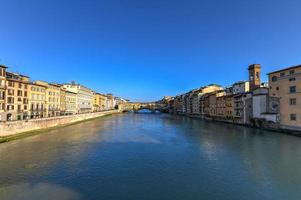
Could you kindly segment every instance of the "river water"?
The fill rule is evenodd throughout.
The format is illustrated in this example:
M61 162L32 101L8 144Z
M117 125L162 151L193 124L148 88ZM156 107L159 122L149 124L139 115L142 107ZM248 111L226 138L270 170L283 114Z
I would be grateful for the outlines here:
M0 200L8 199L15 200L21 199L38 200L53 199L57 200L64 199L129 200L179 200L220 199L238 200L247 199L253 200L258 199L301 199L301 138L294 136L220 123L204 121L185 117L160 114L141 113L137 114L130 113L108 116L70 126L49 131L42 134L6 143L0 144Z

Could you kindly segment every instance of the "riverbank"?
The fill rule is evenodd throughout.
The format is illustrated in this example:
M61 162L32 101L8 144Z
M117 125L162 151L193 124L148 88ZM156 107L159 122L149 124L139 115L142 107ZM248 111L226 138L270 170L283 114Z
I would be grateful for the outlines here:
M116 110L110 110L112 111L107 111L91 113L79 114L75 115L63 116L47 118L37 119L33 119L25 121L0 122L0 143L7 142L13 140L19 139L42 133L45 131L65 126L73 125L74 124L79 123L90 120L100 117L120 113L120 111Z
M191 118L199 119L209 121L223 123L227 124L231 124L235 126L241 126L258 129L269 131L278 132L286 134L294 135L296 136L301 137L301 130L297 130L288 128L279 124L271 123L267 122L250 124L239 123L234 121L230 120L215 118L206 117L199 115L195 115L182 113L176 114L171 113L169 114L185 116Z

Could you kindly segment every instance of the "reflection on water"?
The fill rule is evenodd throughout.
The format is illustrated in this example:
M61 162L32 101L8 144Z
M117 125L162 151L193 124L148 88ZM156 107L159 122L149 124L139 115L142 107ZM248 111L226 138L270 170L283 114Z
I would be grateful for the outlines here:
M80 195L77 193L67 188L62 187L62 186L44 183L40 183L33 185L32 185L28 183L20 183L22 184L13 185L6 187L2 188L1 195L2 199L14 200L21 199L29 199L27 200L34 199L52 200L56 199L67 200L71 199L73 200L80 199Z
M301 138L273 132L263 131L225 124L209 122L183 117L141 112L137 114L129 114L110 116L46 132L44 134L6 143L0 145L0 199L108 199L112 200L131 199L169 199L173 200L220 199L300 199L301 193Z

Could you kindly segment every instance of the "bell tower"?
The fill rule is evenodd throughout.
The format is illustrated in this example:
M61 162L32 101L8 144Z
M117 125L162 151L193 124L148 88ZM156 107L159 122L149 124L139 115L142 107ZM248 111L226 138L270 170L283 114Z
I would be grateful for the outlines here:
M254 64L250 65L248 69L249 71L249 77L250 91L254 91L252 90L259 88L261 84L260 74L261 70L261 68L260 64Z

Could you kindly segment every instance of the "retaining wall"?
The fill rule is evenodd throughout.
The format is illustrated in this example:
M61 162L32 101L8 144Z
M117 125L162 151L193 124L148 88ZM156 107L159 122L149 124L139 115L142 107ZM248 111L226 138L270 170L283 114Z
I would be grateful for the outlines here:
M118 110L114 110L112 111L107 111L91 113L72 115L47 118L37 119L33 119L25 121L0 122L0 137L14 135L19 133L31 131L41 129L49 128L62 125L65 125L90 119L95 118L106 115L118 113L120 112Z

